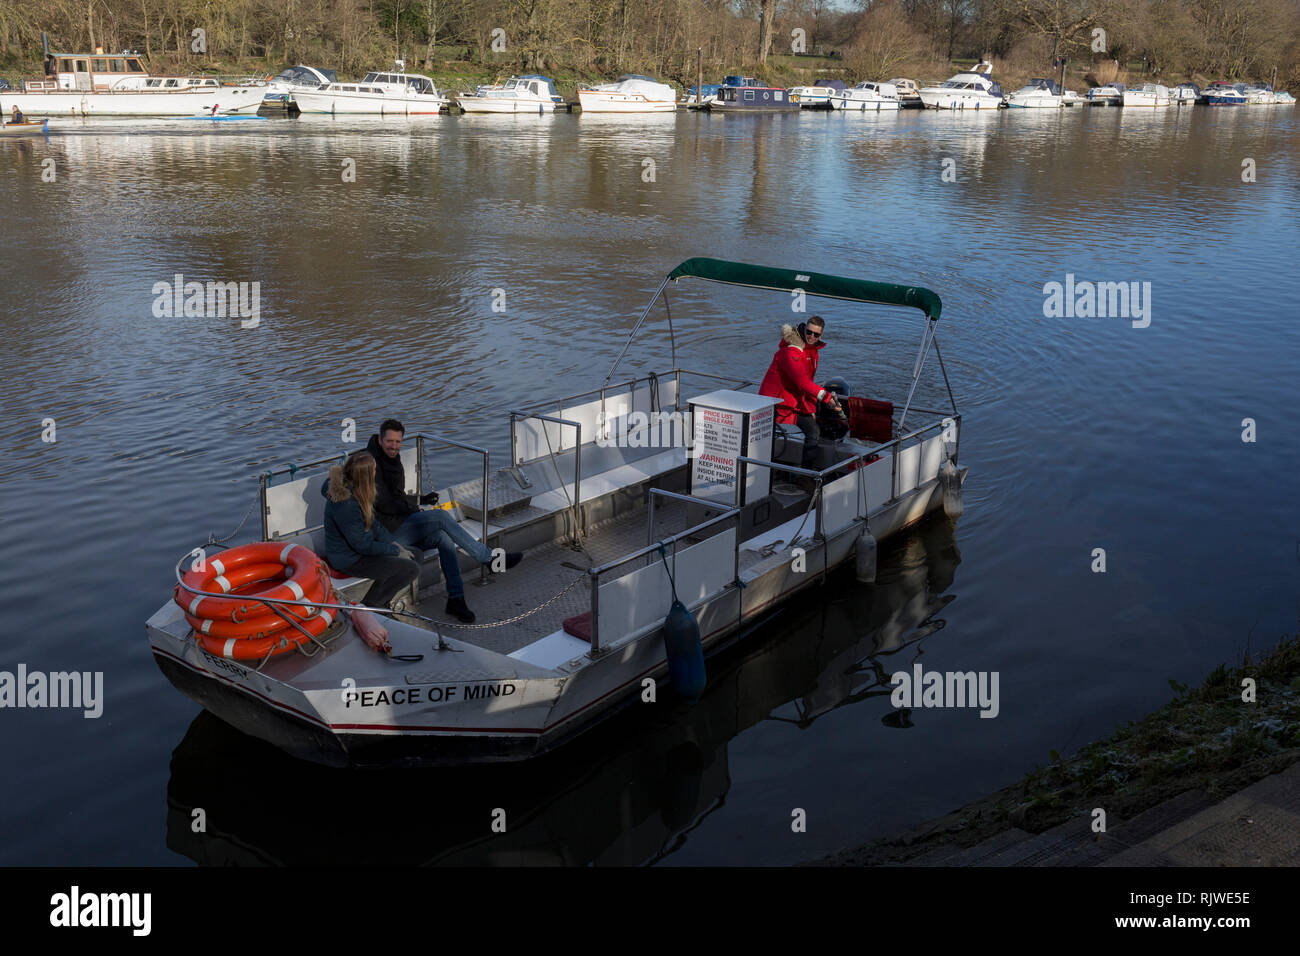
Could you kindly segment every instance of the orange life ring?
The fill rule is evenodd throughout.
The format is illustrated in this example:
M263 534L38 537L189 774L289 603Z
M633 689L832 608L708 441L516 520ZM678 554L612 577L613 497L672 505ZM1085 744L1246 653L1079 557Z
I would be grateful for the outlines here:
M234 659L258 659L290 650L307 640L307 635L318 636L335 621L335 612L307 605L281 605L279 610L290 615L292 622L256 598L338 604L324 561L303 546L265 542L238 546L206 560L203 570L190 570L181 579L186 586L209 594L195 595L178 585L174 595L201 646L210 653ZM209 596L214 590L231 597Z
M284 631L266 636L225 637L197 634L199 646L213 655L236 660L258 660L294 649L307 640L307 636L296 628L289 628L287 624ZM323 608L317 615L298 624L313 637L318 637L334 622L336 611Z

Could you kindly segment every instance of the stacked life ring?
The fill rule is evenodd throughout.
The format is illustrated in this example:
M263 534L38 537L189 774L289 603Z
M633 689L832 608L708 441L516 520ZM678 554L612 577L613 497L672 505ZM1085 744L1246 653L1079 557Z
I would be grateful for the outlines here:
M200 647L214 655L235 660L258 660L292 650L312 637L318 637L335 621L336 611L307 605L270 605L251 598L260 598L340 604L330 582L328 568L315 553L300 545L265 542L238 546L206 560L203 570L191 570L182 577L184 585L206 594L193 594L178 585L173 595L195 633ZM217 591L230 597L210 596Z

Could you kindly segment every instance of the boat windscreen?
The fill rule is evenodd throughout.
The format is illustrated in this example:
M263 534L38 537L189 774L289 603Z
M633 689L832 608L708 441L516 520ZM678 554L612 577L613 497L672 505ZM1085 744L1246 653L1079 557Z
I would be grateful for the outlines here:
M808 295L856 301L918 308L931 319L939 320L942 307L940 297L932 291L924 288L874 282L858 279L700 257L687 259L668 274L668 281L689 277L728 284L790 292L798 288Z

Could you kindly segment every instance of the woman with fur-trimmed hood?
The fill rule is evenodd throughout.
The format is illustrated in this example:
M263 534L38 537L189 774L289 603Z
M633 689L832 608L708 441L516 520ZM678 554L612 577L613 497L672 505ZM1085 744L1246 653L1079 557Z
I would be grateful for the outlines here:
M789 324L782 324L780 343L760 386L759 394L780 399L776 409L776 422L780 424L796 424L804 434L802 467L809 468L815 460L821 432L816 420L817 402L826 401L834 408L839 407L835 395L815 382L820 350L826 345L821 339L825 324L823 318L814 315L796 327Z
M351 454L343 465L331 467L327 481L322 485L322 493L326 498L324 527L326 560L334 570L353 576L374 579L360 603L373 606L387 606L393 597L418 578L420 566L376 517L374 509L376 477L376 461L368 452L362 451Z

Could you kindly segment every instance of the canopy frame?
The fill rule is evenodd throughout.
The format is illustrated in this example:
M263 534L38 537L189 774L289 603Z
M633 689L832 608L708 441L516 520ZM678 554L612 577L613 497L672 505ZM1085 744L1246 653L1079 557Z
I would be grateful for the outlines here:
M770 267L695 256L685 261L668 273L635 323L604 381L602 388L609 384L636 336L661 296L668 310L667 286L684 278L694 278L721 284L791 293L798 291L810 296L863 303L918 308L926 319L909 389L899 424L902 429L928 354L932 345L942 373L953 415L958 412L936 335L936 328L943 306L938 295L927 288L883 283L813 272ZM671 312L668 312L670 339L674 367L676 365L676 344Z

